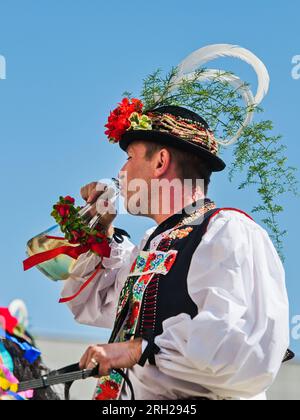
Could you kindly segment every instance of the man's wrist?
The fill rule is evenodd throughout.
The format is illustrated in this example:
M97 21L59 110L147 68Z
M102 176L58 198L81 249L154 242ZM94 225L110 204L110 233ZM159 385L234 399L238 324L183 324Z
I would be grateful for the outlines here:
M141 357L142 353L142 339L140 338L139 338L129 341L129 345L131 349L135 354L135 362L138 363Z
M107 238L112 239L113 236L115 232L114 226L113 225L109 225L111 226L105 227L101 226L100 229L101 233L103 233Z

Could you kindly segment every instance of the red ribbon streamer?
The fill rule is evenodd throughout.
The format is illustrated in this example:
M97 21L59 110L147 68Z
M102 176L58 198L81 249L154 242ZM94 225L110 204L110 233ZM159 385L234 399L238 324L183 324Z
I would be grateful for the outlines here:
M68 245L59 247L55 249L43 252L32 256L27 259L23 262L24 270L25 271L29 270L37 265L41 264L55 258L58 256L63 254L77 260L79 256L91 250L97 254L101 257L109 257L111 250L109 245L107 241L101 243L93 242L85 245L71 246ZM64 238L48 236L45 237L48 239L64 240Z
M66 239L62 237L50 236L46 236L47 239L62 240L66 241Z
M101 257L109 257L111 250L109 245L107 241L100 243L91 243L86 245L70 246L62 246L55 249L40 253L32 256L27 259L23 262L24 268L24 272L38 265L48 261L57 257L63 254L68 256L74 259L78 259L79 256L91 250L97 254ZM69 302L73 300L80 295L85 288L91 283L102 268L102 263L100 263L93 275L82 285L75 295L68 297L60 299L58 303L65 303ZM64 238L55 237L47 236L48 239L52 239L63 240Z
M73 300L78 297L89 284L94 280L96 276L100 271L103 268L101 263L97 268L93 275L87 280L73 296L62 298L59 301L59 303L67 303Z
M89 251L91 246L85 245L80 245L76 247L70 246L64 246L51 250L34 255L30 257L23 262L24 270L25 271L29 270L35 266L55 258L62 254L67 255L73 259L77 259L80 255Z

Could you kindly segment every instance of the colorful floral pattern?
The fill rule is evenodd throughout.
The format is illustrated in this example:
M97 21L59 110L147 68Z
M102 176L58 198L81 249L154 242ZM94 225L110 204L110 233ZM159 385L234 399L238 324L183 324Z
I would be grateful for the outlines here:
M173 231L163 236L157 248L161 250L147 252L143 251L138 255L131 268L130 273L127 279L120 296L117 312L117 322L128 301L130 306L122 328L119 332L115 341L120 342L128 341L134 338L137 328L143 300L147 288L154 276L165 275L170 271L176 260L179 251L170 250L175 240L179 240L186 237L193 231L192 227L181 228L197 218L206 211L210 210L210 207L215 208L214 202L209 204L195 214L186 218L174 227ZM118 399L123 385L123 380L122 376L113 371L110 376L101 378L98 383L95 396L95 400L114 400Z
M169 270L165 263L165 262L170 260L170 256L174 256L172 257L176 259L177 251L172 250L167 252L159 251L153 251L149 252L143 250L137 258L136 262L133 266L130 275L133 276L139 276L143 274L149 274L153 273L165 275L167 274Z
M133 339L136 331L143 298L145 291L153 276L158 272L161 274L167 274L176 260L177 251L169 252L142 252L137 258L132 267L132 270L121 293L117 313L117 320L128 301L130 302L130 307L124 325L117 338L116 342L124 342ZM97 385L95 397L96 400L113 400L117 399L121 390L123 381L121 375L114 372L109 376L100 379ZM135 274L136 270L139 274L138 278ZM148 272L143 275L143 270Z
M98 382L96 390L94 399L99 401L100 400L116 400L118 397L122 384L123 380L122 376L117 373L113 372L112 372L110 376L102 377Z

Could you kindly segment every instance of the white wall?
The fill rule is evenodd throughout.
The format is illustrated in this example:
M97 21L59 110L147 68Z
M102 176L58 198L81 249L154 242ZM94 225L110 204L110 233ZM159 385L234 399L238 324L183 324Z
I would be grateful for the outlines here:
M45 363L52 369L56 369L78 362L83 353L87 348L89 343L70 341L65 341L54 339L39 338L37 341L39 347L42 352ZM276 400L280 399L285 400L300 400L300 364L289 362L283 366L275 383L268 393L268 398L271 400ZM71 388L71 399L88 400L92 398L96 380L92 379L84 381L79 381Z

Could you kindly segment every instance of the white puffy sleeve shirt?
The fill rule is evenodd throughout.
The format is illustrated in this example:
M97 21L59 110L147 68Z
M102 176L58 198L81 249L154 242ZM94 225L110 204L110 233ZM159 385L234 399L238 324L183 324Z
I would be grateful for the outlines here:
M163 322L163 333L154 340L161 350L156 357L156 367L148 364L143 367L137 365L131 370L129 375L134 387L137 399L178 399L205 396L214 399L239 399L264 398L264 393L274 381L289 344L289 310L284 271L281 261L266 231L253 221L241 213L223 210L210 221L207 231L192 258L187 280L189 293L198 308L198 315L192 319L188 314L180 314ZM78 321L100 326L112 327L118 296L129 272L131 264L149 236L149 231L138 249L126 243L117 252L118 262L111 259L111 267L104 271L85 294L77 299L77 303L71 303L70 306ZM82 280L86 264L83 258L78 267L77 276L67 282L64 293L69 289L68 293L74 291L74 285ZM153 239L152 244L157 243L158 237ZM80 273L80 265L84 270Z

